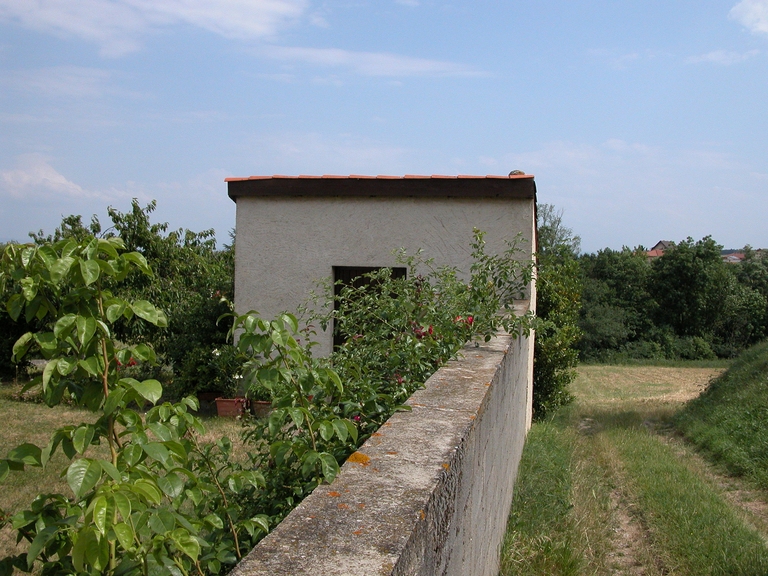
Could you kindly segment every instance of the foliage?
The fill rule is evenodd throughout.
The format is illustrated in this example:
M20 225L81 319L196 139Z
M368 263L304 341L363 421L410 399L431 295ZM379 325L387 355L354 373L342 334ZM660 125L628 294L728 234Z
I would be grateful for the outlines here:
M584 334L579 346L581 358L588 361L623 361L630 358L665 359L703 359L731 357L768 334L768 269L764 260L747 247L745 261L741 264L726 264L721 257L721 248L708 236L697 242L690 238L672 246L660 257L648 262L643 249L614 251L607 249L580 257L584 286L580 325Z
M227 328L217 324L218 317L230 311L228 303L234 296L234 245L217 250L214 231L169 230L168 223L151 223L151 216L156 208L155 200L142 208L134 198L130 211L124 213L110 207L108 212L112 225L104 231L95 215L88 226L84 225L80 216L66 216L52 235L45 236L42 231L31 235L36 244L50 243L66 238L74 238L79 241L89 236L120 237L128 251L138 252L153 266L154 274L150 277L138 271L130 271L115 290L121 297L151 301L166 312L170 326L161 330L149 324L118 321L113 328L116 338L125 343L146 343L152 345L161 360L172 366L175 376L173 383L165 392L176 400L187 394L205 390L207 384L211 391L221 391L221 376L222 362L213 355L214 350L222 349L226 342ZM207 374L218 374L217 379L200 381L195 375L196 369ZM146 376L158 377L159 369L144 365L143 372Z
M231 564L269 529L264 516L245 517L238 503L239 493L264 484L261 474L231 465L229 440L204 445L196 437L205 431L201 422L188 411L197 408L196 400L187 397L180 403L154 406L142 416L142 406L155 404L162 395L162 385L154 380L140 381L122 376L122 366L155 361L154 349L143 343L120 348L113 336L116 322L145 322L162 327L168 323L165 314L148 301L119 298L110 290L136 271L151 277L151 270L142 254L125 251L121 238L99 239L87 236L78 241L71 237L51 244L6 247L2 260L2 278L12 278L21 289L7 300L7 311L14 320L22 316L39 319L44 329L24 334L13 347L16 360L35 349L47 362L41 376L29 383L26 388L40 386L45 402L52 407L65 399L100 414L96 422L58 428L45 448L23 443L0 460L0 482L11 472L29 466L44 466L58 449L71 460L65 474L73 495L40 494L28 509L9 517L0 511L0 525L11 524L20 539L30 542L27 552L0 561L0 574L37 569L44 575L73 574L159 574L218 573L223 564ZM103 459L90 454L92 445L108 444L110 457Z
M550 222L552 208L548 205L541 205L538 213L546 218L538 224L539 243L537 269L537 315L539 319L536 328L534 359L534 386L533 407L535 419L542 419L555 408L571 401L568 385L576 378L574 369L578 360L577 344L580 337L580 331L577 323L580 308L581 280L578 262L574 253L574 246L578 246L578 240L569 229L563 227L559 217L554 222Z

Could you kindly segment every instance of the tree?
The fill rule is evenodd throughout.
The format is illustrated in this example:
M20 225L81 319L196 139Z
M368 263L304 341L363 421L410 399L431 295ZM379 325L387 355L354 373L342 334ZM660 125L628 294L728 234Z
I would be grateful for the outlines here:
M658 305L656 323L661 326L669 326L678 337L700 337L712 341L715 326L722 311L722 305L728 294L730 273L721 257L721 246L708 236L696 242L690 237L667 250L664 255L652 262L649 291Z
M534 417L540 420L558 406L568 403L572 399L567 387L575 378L574 368L578 360L576 345L581 334L577 324L580 307L581 281L578 262L576 258L580 241L562 222L562 211L557 212L551 204L538 205L537 219L538 235L537 260L537 316L539 320L536 331L534 350L534 395L533 399Z
M584 281L582 297L582 307L579 323L583 333L579 348L583 357L597 359L608 353L621 350L626 343L644 340L652 330L655 305L648 292L650 267L643 251L624 247L619 252L607 248L594 254L583 255L580 260Z

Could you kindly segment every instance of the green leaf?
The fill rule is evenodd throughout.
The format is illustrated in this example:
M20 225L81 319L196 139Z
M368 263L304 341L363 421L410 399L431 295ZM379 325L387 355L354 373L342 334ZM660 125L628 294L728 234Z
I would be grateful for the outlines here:
M127 307L127 303L123 301L119 301L118 303L114 303L108 306L106 310L106 316L109 322L113 323L119 318L123 315Z
M113 243L107 240L103 239L98 239L98 251L102 252L112 259L116 259L118 256L118 254Z
M159 381L151 379L140 382L135 382L131 384L134 390L142 397L154 404L162 397L162 386Z
M288 412L290 416L297 428L299 428L302 426L304 419L304 414L300 408L288 408Z
M74 494L78 499L82 499L86 493L90 491L102 477L102 469L98 460L83 458L73 462L67 469L67 481Z
M54 326L54 335L58 338L62 338L62 335L66 333L74 324L76 319L76 314L67 314L59 318L59 319Z
M20 282L22 289L22 294L24 298L28 303L34 300L37 295L38 291L38 287L33 278L29 277L24 277Z
M157 442L151 442L142 445L144 452L150 457L166 465L170 464L170 453L163 443Z
M104 472L108 475L116 482L122 482L123 479L121 474L117 468L110 462L103 459L100 463L102 468Z
M89 527L86 527L77 534L77 539L72 551L72 559L74 567L79 572L85 572L86 552L90 547L98 544L93 530Z
M193 561L197 561L200 551L200 545L198 542L186 529L178 528L172 532L171 537L178 548L186 555L190 557Z
M70 269L75 264L75 259L69 256L67 256L57 260L49 267L52 282L56 284L60 283L63 278L68 274Z
M149 302L145 300L137 300L131 307L134 313L141 318L153 324L157 324L158 320L158 313L156 308Z
M122 522L113 526L113 529L117 537L120 544L124 550L129 550L132 548L134 541L134 533L132 529L128 524Z
M57 525L46 526L46 527L38 532L31 544L27 553L27 562L28 568L32 568L34 562L43 550L46 545L54 538L59 529Z
M348 431L347 427L342 419L333 419L332 425L337 435L342 442L346 442L348 435Z
M135 493L151 503L158 505L162 502L162 494L155 484L149 480L143 479L138 479L132 487Z
M309 477L313 472L315 463L319 460L320 454L313 450L308 450L304 455L302 459L302 463L301 472L304 477Z
M0 482L4 481L7 476L8 476L10 468L9 467L8 462L4 459L0 459Z
M111 391L105 402L104 407L104 414L109 415L113 413L116 409L122 405L122 401L124 396L126 392L125 388L119 387Z
M328 453L321 453L320 457L322 472L325 479L328 483L331 483L339 472L339 466L334 456Z
M112 495L117 509L120 515L124 521L128 521L130 517L132 509L130 498L125 494L121 492L116 492Z
M321 437L326 441L328 441L333 437L334 431L334 426L329 422L325 420L320 421L318 425Z
M147 426L155 435L159 440L164 441L169 441L173 439L173 435L169 427L161 423L157 422L154 422L147 425Z
M95 260L80 260L80 271L85 285L88 286L94 283L98 279L101 269Z
M269 526L268 517L264 515L259 515L251 518L250 520L263 530L264 534L269 532Z
M33 335L31 332L27 332L18 339L14 345L12 351L14 359L17 361L21 360L27 352L33 340Z
M86 425L78 427L73 433L72 438L73 444L75 449L79 454L83 454L84 452L90 445L95 433L95 428L91 425Z
M43 372L42 381L42 386L44 392L48 386L48 385L53 374L57 371L58 363L56 360L52 360L47 362L44 368Z
M78 315L76 318L77 336L81 344L84 345L92 338L96 330L96 320L92 317L86 317Z
M6 309L9 315L14 322L18 320L23 310L24 305L25 301L21 294L15 294L10 297L6 304Z
M151 275L151 270L149 266L145 257L141 254L137 252L131 252L123 255L124 259L137 265L140 269L146 273Z
M177 498L183 493L184 485L180 477L174 473L170 473L165 476L157 478L157 486L172 500Z
M97 357L92 356L87 358L83 359L78 362L79 366L85 370L89 375L94 376L99 375L100 369L99 362Z
M22 464L36 466L42 466L41 449L36 445L29 443L25 443L9 451L7 455L7 461L22 463Z
M106 534L107 522L107 498L102 494L95 499L93 503L93 521L99 531L104 535Z
M62 376L66 376L70 374L77 369L78 363L77 359L73 358L61 357L56 362L56 369Z

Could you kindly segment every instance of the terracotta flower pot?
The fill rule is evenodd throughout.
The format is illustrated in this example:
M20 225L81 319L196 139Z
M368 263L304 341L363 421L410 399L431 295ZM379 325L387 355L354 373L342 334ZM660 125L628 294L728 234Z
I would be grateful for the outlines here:
M216 399L216 403L218 416L223 417L234 417L241 416L245 410L247 400L244 398L224 398L220 397Z
M267 417L271 412L272 408L272 404L270 401L252 400L250 402L251 413L258 418L263 418Z

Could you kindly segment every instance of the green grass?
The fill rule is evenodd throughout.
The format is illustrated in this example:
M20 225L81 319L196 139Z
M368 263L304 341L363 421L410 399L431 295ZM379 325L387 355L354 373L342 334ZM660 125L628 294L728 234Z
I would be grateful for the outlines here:
M577 402L561 411L550 422L534 424L524 450L500 565L500 575L566 574L571 575L643 574L647 576L676 575L766 575L768 571L765 524L746 521L748 514L729 500L722 484L716 481L700 457L673 435L672 419L685 403L700 393L722 369L687 367L618 366L594 365L580 367L573 391ZM762 534L754 526L762 526Z
M635 500L661 565L673 573L693 576L738 574L744 576L758 576L768 574L768 550L759 534L744 524L740 516L723 498L721 492L687 466L671 448L645 429L632 428L609 431L611 439L616 445L628 479L628 489Z
M513 511L510 517L501 563L500 575L525 574L556 574L565 575L578 574L583 562L578 540L569 511L571 507L573 440L567 430L555 425L545 423L534 426L530 432L520 465L519 480L516 486Z
M688 404L675 419L676 426L682 431L686 438L717 463L725 467L730 473L745 476L756 482L762 489L768 489L768 342L764 342L750 349L740 356L727 371L714 381L701 396Z

